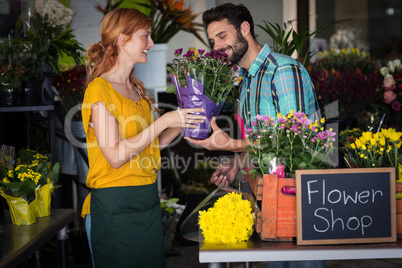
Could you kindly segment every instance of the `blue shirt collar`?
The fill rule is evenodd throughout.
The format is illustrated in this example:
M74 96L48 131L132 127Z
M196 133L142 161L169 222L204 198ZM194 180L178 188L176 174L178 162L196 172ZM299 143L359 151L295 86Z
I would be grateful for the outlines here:
M240 69L240 73L242 77L253 76L255 75L265 60L272 52L268 44L264 44L257 56L254 60L250 67L250 68L248 71L242 68Z

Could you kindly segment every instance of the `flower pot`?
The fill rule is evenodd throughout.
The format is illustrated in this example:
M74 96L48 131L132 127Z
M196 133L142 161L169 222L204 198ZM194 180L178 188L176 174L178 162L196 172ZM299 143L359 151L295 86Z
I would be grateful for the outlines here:
M225 101L225 98L218 104L215 103L208 98L204 93L204 85L201 83L187 76L187 87L180 87L177 81L172 76L172 81L174 82L176 90L176 95L178 106L181 108L203 108L205 111L199 114L206 116L204 123L199 124L199 128L182 128L182 136L189 137L199 139L204 139L208 138L209 133L210 129L210 121L213 116L218 116L220 112Z
M20 94L20 89L6 89L8 90L0 91L0 98L1 102L0 103L1 107L11 107L18 106L19 102Z
M38 216L39 217L45 217L50 215L51 205L51 198L54 188L53 184L49 183L45 185L37 189L36 188L35 195L37 200Z
M27 199L20 197L18 198L10 196L1 191L1 195L5 198L9 207L11 217L13 224L18 225L28 225L32 224L36 222L37 213L37 199L33 197L27 200Z
M166 87L167 81L167 73L166 69L167 53L168 48L167 44L155 44L154 48L151 48L147 55L147 63L142 63L136 64L134 70L134 77L135 77L143 82L146 89L151 89L155 88Z
M43 80L30 80L28 81L24 81L23 83L21 97L21 105L24 106L36 106L41 105L42 101L43 91Z

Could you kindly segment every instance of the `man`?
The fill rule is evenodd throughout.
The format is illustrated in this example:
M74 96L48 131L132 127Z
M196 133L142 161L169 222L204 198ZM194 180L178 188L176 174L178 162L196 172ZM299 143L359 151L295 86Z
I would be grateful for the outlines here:
M258 43L255 37L253 19L246 6L227 3L203 12L203 21L207 28L208 38L214 49L227 53L230 61L240 67L240 73L243 79L240 88L240 113L246 128L252 127L252 122L255 121L257 115L266 115L276 118L277 114L287 115L291 110L305 112L312 121L321 119L319 107L310 77L304 67L298 62L290 57L273 52L267 44L263 46ZM202 146L210 150L224 150L242 153L231 159L229 163L221 164L211 177L211 181L217 185L231 185L240 169L244 168L245 160L247 156L246 149L249 143L245 140L236 140L231 138L219 128L213 117L211 124L213 131L212 135L206 140L198 140L185 138L194 144ZM268 267L325 267L325 261L305 261L303 262L270 262Z
M257 114L266 115L276 118L278 113L285 115L292 110L305 112L313 121L321 118L319 107L311 80L305 68L298 62L290 57L273 52L267 44L263 46L257 42L255 36L253 19L247 8L243 4L237 5L227 3L203 12L203 21L207 28L208 37L215 50L220 50L228 54L229 60L240 67L240 73L243 79L240 88L240 113L246 128L252 127L251 123L255 121ZM214 117L211 122L213 133L207 140L186 139L196 145L200 145L210 150L223 150L242 153L234 158L229 163L221 164L211 178L211 182L220 185L230 185L244 162L246 155L247 140L238 140L232 139L216 125Z

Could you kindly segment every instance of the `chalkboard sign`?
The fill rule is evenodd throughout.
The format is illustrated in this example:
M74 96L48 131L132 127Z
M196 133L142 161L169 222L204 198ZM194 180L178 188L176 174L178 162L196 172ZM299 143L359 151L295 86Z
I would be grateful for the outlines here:
M356 168L354 169L301 170L296 170L297 208L297 245L326 244L396 242L396 213L395 168Z

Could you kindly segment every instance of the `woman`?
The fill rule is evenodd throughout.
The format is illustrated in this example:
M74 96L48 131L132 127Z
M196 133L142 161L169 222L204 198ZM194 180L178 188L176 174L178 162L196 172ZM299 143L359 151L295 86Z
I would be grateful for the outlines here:
M87 137L89 168L86 184L91 190L83 205L82 216L86 218L87 232L95 267L164 267L164 251L160 205L156 182L157 172L160 167L160 150L170 143L180 132L180 127L197 127L193 124L204 122L205 117L194 114L202 111L202 109L183 109L166 113L155 121L150 108L156 102L146 95L143 84L132 76L134 64L147 62L147 52L155 45L150 36L152 19L135 9L120 8L108 13L102 20L101 29L101 41L88 47L88 71L87 86L82 108L83 122Z

